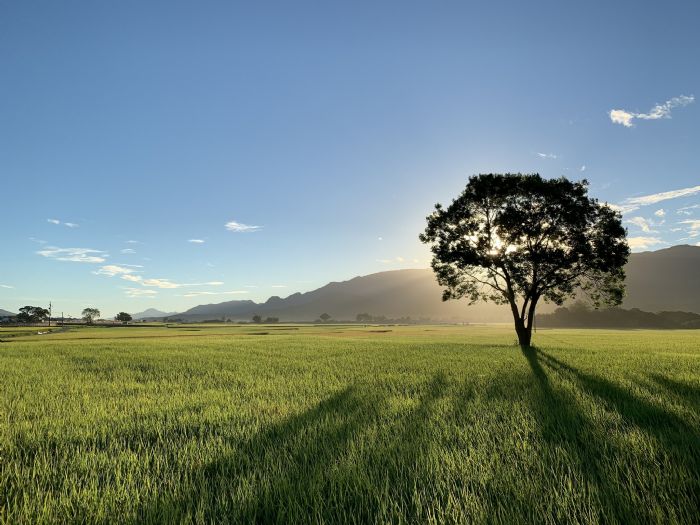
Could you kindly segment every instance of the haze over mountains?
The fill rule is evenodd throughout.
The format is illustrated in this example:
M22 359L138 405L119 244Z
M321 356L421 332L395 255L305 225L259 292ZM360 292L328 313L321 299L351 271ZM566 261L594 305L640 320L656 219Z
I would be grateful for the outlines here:
M498 322L512 320L508 308L490 304L468 305L465 300L442 302L440 288L431 269L387 271L354 278L343 282L333 282L316 290L305 293L295 293L286 298L273 296L264 303L242 300L197 306L185 312L172 316L182 320L197 321L212 319L250 320L253 315L276 317L283 321L314 321L324 312L339 320L353 320L359 312L396 319L405 317L443 321ZM623 307L651 311L684 311L700 313L700 246L681 245L657 251L632 254L627 267L627 294ZM538 311L545 313L554 309L553 305L543 304Z
M136 313L132 315L132 319L138 320L146 318L160 317L164 317L176 314L178 312L166 312L153 308L148 308L142 312Z
M313 291L293 294L285 298L273 296L263 303L246 300L231 301L197 306L181 313L167 312L152 308L132 315L135 320L168 318L195 321L228 319L250 321L254 314L264 317L277 317L282 321L314 321L323 313L328 313L335 320L354 320L358 313L362 313L394 319L405 318L450 322L511 322L511 314L507 307L483 303L469 306L465 300L442 302L440 288L431 269L412 269L382 272L358 277L342 282L333 282ZM622 307L635 308L651 312L680 311L700 313L700 246L681 245L655 251L632 254L627 267L627 294ZM555 306L543 303L538 313L547 313L554 310ZM15 314L0 309L0 317Z

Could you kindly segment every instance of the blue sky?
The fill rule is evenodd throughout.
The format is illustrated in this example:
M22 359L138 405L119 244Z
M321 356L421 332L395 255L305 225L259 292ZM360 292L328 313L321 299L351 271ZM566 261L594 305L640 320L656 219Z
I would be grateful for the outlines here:
M3 241L0 253L0 309L53 301L54 310L77 315L84 306L98 306L105 315L154 307L179 311L197 304L247 298L255 300L312 289L331 281L389 269L428 266L428 252L416 239L433 204L453 198L473 173L515 171L589 179L591 195L622 207L635 251L700 242L700 67L700 5L696 2L330 2L27 2L0 2L0 215Z

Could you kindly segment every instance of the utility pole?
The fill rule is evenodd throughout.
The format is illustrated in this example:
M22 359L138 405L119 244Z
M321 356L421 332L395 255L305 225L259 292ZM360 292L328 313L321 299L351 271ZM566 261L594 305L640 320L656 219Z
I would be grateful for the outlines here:
M50 328L51 324L52 306L52 304L50 300L49 307L49 314L48 325Z

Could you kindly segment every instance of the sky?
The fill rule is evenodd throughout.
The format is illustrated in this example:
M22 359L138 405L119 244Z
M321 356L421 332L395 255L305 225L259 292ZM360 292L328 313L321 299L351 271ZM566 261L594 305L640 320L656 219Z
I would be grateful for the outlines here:
M473 173L519 172L590 180L590 195L620 207L634 252L700 242L700 71L700 2L480 2L432 1L368 2L64 1L0 1L0 308L15 311L24 304L53 305L53 311L77 316L85 306L98 307L105 317L152 308L179 312L196 305L239 299L263 300L378 271L429 266L429 252L417 239L434 204L455 198Z

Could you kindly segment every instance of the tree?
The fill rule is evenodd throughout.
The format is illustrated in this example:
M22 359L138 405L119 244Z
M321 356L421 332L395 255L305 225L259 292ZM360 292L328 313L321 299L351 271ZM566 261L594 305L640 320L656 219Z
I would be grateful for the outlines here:
M252 320L253 322L258 324L262 323L262 317L259 315L257 314L253 316Z
M128 323L128 322L132 321L132 316L129 314L125 312L119 312L115 318L115 320L123 323L124 324Z
M331 316L327 313L322 313L319 318L323 323L328 322L331 318Z
M92 324L95 319L100 317L100 313L99 309L95 308L88 307L83 310L81 315L84 321L85 320L87 324Z
M471 304L481 300L510 305L520 346L526 348L530 347L533 322L538 301L542 300L560 305L578 292L586 293L594 306L620 304L624 293L624 267L630 252L625 236L620 213L588 196L588 181L572 182L565 178L546 180L536 174L489 174L470 177L464 192L446 208L439 204L427 219L427 227L420 237L422 242L431 246L433 257L431 264L439 284L444 285L443 300L468 298Z
M360 313L356 315L356 321L359 323L371 323L373 320L373 316L367 313Z
M274 324L279 322L279 318L277 317L267 317L264 322L267 324Z
M16 317L17 321L21 323L40 323L48 319L49 315L49 310L41 307L35 306L25 306L20 308L17 316Z

